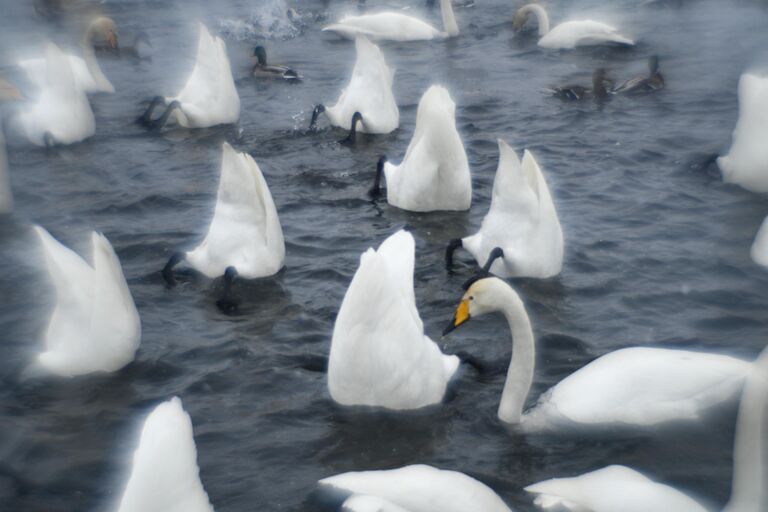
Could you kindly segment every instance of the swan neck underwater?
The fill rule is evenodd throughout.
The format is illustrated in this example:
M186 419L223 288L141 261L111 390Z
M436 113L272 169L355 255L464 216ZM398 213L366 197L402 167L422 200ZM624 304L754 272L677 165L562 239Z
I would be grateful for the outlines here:
M518 10L513 21L514 29L521 29L525 24L530 14L532 14L536 17L538 26L538 33L540 37L546 35L550 30L550 23L548 15L546 11L542 6L535 4L527 4Z

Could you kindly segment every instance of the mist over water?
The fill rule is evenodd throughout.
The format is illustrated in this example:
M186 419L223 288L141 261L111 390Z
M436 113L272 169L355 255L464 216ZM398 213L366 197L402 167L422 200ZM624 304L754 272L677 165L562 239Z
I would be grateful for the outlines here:
M448 240L475 232L488 208L501 137L517 150L530 149L545 172L566 237L564 270L555 280L512 279L527 305L538 342L538 364L529 403L562 378L604 353L629 346L644 345L704 350L751 359L768 343L768 272L750 262L749 247L768 210L768 198L723 183L715 167L701 165L710 155L727 150L738 113L737 84L741 73L768 63L768 4L755 1L547 1L551 22L587 17L612 22L639 41L635 48L590 48L558 53L537 48L535 35L514 35L510 25L517 2L486 0L455 10L462 35L447 41L380 44L390 67L396 69L394 91L401 113L400 128L388 136L361 136L352 148L335 143L344 135L321 121L319 134L306 131L314 104L332 104L348 81L354 61L354 44L319 31L325 24L358 10L356 2L311 0L194 1L120 0L80 4L81 13L48 20L36 16L30 2L0 0L0 74L34 98L34 91L15 64L20 57L39 56L50 39L75 52L90 13L103 12L117 21L122 44L145 31L152 43L144 59L100 57L100 65L118 92L91 96L97 134L81 143L45 151L8 132L8 157L16 211L0 223L0 510L18 511L108 510L122 490L141 421L157 403L179 395L193 422L202 481L217 511L317 510L311 492L318 479L340 472L424 463L465 472L491 486L516 512L534 510L522 487L542 479L579 474L611 464L625 464L721 508L730 493L736 402L717 409L699 423L572 434L523 434L500 423L495 416L512 344L503 318L484 318L445 339L439 337L475 267L467 252L457 252L457 274L447 275L442 258ZM427 334L447 352L466 351L501 368L480 380L472 369L461 372L452 401L416 413L396 414L338 407L328 398L325 373L314 370L329 351L334 319L362 252L405 225L416 238L415 294ZM90 230L102 231L114 245L142 320L142 343L135 362L115 374L62 379L33 376L25 371L38 352L56 293L46 274L32 223L39 223L66 245L87 256ZM223 140L252 155L263 171L277 207L286 240L286 269L272 278L240 283L241 312L229 317L215 309L221 283L190 274L175 287L167 289L159 272L174 250L192 248L203 238L214 207ZM380 155L399 162L413 133L418 99L434 83L446 85L456 103L457 127L463 138L473 176L473 204L470 212L415 214L366 199ZM151 96L178 93L194 64L198 20L225 39L243 109L238 125L149 133L134 123ZM657 94L569 104L546 95L545 87L574 82L588 85L593 69L602 65L617 82L646 72L646 58L657 53L668 86ZM265 45L271 62L292 66L305 78L297 84L251 78L251 56L255 44ZM366 1L368 10L405 7L439 25L441 15L421 1Z

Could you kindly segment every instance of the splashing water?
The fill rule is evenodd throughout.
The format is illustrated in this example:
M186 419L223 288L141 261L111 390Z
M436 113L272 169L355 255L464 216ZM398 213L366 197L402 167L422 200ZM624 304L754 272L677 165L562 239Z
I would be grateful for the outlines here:
M225 19L220 22L221 31L227 36L240 41L262 38L269 39L290 39L299 35L306 24L308 15L302 14L287 5L285 0L268 0L265 4L257 9L253 9L247 19Z

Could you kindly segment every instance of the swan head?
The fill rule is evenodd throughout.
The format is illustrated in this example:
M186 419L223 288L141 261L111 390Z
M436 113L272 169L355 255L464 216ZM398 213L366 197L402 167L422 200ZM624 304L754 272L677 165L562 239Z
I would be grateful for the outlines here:
M479 279L471 284L463 296L451 320L442 333L446 335L468 321L472 318L501 310L506 301L508 301L510 292L515 296L517 296L510 286L500 279L495 277L487 277Z
M117 24L110 18L106 17L99 17L91 22L87 33L87 37L90 42L99 41L105 41L111 49L116 49L118 45Z
M522 30L529 20L534 11L535 7L541 7L534 4L527 4L520 8L514 13L512 23L513 21L513 30L518 31Z
M257 58L259 64L263 66L267 66L267 56L265 48L262 46L256 46L254 49L253 56Z

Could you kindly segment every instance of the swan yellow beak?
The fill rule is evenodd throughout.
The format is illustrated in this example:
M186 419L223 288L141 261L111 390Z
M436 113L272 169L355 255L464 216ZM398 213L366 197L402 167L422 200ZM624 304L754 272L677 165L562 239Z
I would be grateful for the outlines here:
M449 333L470 319L469 306L469 299L462 299L455 313L454 317L448 325L443 332L443 337Z
M117 34L113 32L110 32L109 36L108 41L109 44L112 49L116 49L118 46L118 41Z

